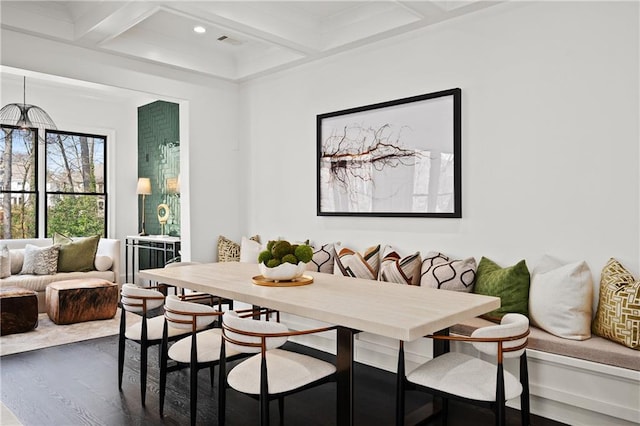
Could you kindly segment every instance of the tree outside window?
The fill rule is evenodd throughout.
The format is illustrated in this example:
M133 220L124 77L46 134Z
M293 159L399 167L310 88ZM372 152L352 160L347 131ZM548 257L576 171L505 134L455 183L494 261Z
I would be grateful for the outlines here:
M106 208L105 167L106 137L103 136L47 130L46 138L46 236L53 236L55 232L70 236L106 235Z
M56 232L71 236L106 235L107 200L105 178L106 136L46 130L45 144L38 145L37 129L24 129L8 126L0 126L0 239L34 238L45 236L50 237ZM39 229L39 217L44 214L44 231ZM44 155L45 163L40 165L38 161L39 155ZM39 197L44 192L44 197Z
M27 130L9 126L0 126L0 238L4 239L19 238L33 238L37 236L38 230L38 214L37 207L38 203L37 180L37 145L33 142L38 140L37 130Z

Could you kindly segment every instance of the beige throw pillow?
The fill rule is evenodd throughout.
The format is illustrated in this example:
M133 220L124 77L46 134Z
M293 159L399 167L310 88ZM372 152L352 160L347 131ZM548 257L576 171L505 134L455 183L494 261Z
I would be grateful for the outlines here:
M0 249L0 278L8 278L11 274L11 260L10 251L5 243Z
M584 261L565 264L549 256L544 256L532 272L529 294L529 314L532 324L556 336L573 340L583 340L591 338L591 332L590 328L592 316L593 292L593 281L591 272L588 266Z
M51 275L56 273L60 246L58 245L54 245L46 247L39 247L28 243L25 247L23 266L20 274L41 275Z

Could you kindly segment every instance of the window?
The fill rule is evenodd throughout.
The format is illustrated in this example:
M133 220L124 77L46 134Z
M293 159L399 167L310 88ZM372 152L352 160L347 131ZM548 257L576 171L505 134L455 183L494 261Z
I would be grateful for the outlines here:
M46 191L46 235L50 237L56 232L72 236L97 235L106 236L106 211L107 201L105 183L105 163L106 137L95 135L46 130Z
M31 131L9 126L0 126L0 238L4 239L19 238L35 238L38 234L38 220L37 163L38 154L33 141L37 139L37 130Z
M46 130L45 143L37 144L37 129L25 130L9 126L1 126L0 141L0 239L50 237L56 232L71 236L107 235L107 200L105 178L106 136ZM37 160L41 157L46 158L42 164ZM44 218L41 224L39 218Z

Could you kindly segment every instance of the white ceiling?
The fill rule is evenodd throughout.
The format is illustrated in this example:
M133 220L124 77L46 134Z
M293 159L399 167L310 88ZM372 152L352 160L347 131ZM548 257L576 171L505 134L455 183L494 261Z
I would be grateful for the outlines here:
M13 30L115 54L233 81L242 81L288 67L355 48L379 40L489 7L500 2L479 0L360 1L108 1L1 1L0 6L1 27ZM197 24L207 28L206 34L196 34L193 29ZM224 41L217 40L223 36L228 38Z

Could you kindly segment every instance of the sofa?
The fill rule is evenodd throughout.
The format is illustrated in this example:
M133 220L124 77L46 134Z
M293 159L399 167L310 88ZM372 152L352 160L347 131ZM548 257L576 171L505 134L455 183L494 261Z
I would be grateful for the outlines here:
M0 240L0 247L7 246L11 263L11 272L10 276L0 279L0 287L19 287L36 291L38 300L38 312L46 312L46 289L48 285L54 282L82 278L99 278L120 284L121 277L120 266L121 251L119 239L99 238L96 255L94 260L95 270L83 272L74 271L68 272L58 272L44 275L26 274L20 274L23 266L25 248L28 244L40 247L47 247L53 245L53 241L50 237L40 239L22 239Z

